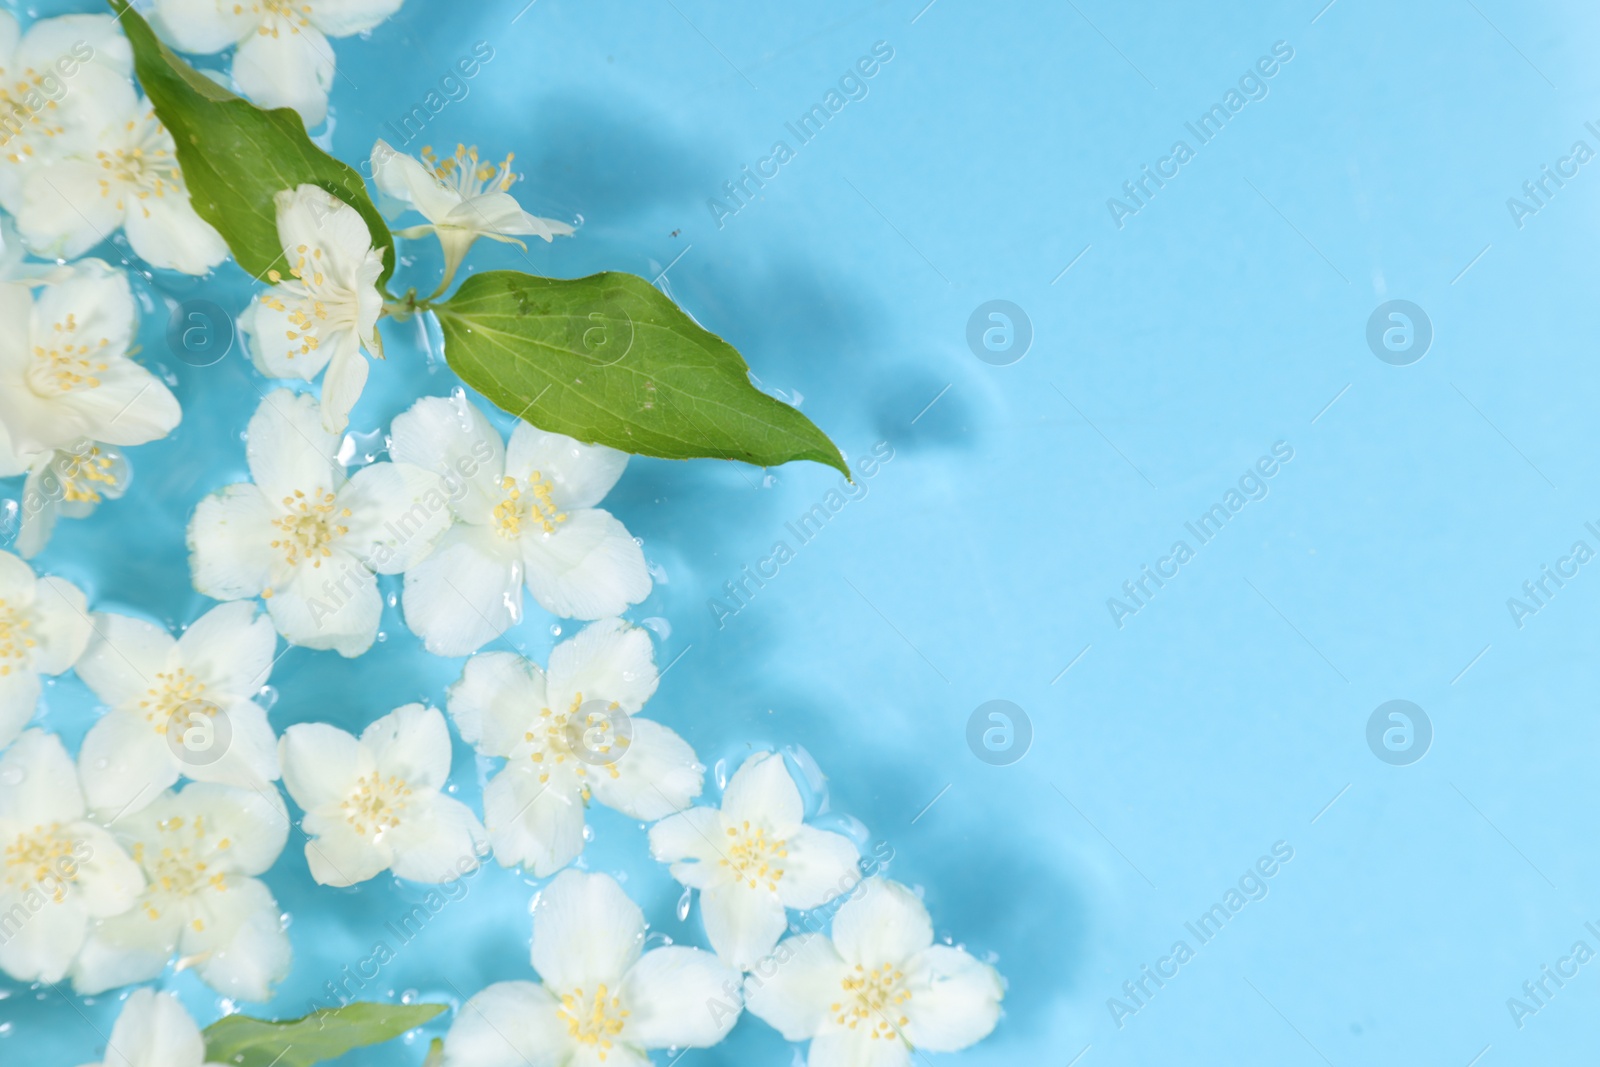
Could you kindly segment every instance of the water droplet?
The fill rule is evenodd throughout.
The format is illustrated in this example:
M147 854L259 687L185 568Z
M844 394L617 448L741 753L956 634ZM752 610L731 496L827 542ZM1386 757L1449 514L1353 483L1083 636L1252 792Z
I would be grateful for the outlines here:
M384 451L387 443L385 435L381 429L364 433L352 431L345 435L341 442L337 457L341 464L348 466L358 463L367 464L374 462Z
M719 759L713 767L713 776L719 790L725 790L727 786L728 776L727 759Z
M550 625L550 632L553 637L559 638L562 634L563 630L559 623Z
M586 823L581 834L585 842L592 842L594 839L594 832L592 827Z
M641 620L641 625L653 632L660 640L664 641L670 638L672 633L672 627L669 621L662 617L652 617ZM661 584L665 584L664 577Z
M276 704L280 695L276 687L268 685L261 687L256 696L256 703L269 712Z
M676 910L676 914L679 921L686 921L690 910L691 902L692 890L686 886L677 903Z

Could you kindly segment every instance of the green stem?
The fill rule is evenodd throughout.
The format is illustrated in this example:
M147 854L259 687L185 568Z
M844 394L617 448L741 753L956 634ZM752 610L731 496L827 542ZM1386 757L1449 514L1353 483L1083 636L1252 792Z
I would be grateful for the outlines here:
M397 321L406 321L416 313L431 309L431 298L419 300L416 295L416 290L413 288L408 290L402 298L386 300L383 305L383 314L393 317Z

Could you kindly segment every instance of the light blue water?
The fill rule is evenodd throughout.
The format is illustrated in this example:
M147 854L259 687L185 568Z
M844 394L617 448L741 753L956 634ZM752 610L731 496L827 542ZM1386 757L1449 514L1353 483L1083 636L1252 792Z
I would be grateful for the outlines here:
M333 147L354 161L480 40L496 55L420 140L518 153L530 210L585 219L577 238L528 250L533 270L570 277L610 268L657 276L689 311L744 352L765 386L796 398L853 458L886 441L895 458L720 628L707 604L840 480L814 464L774 470L636 460L609 502L660 570L654 595L631 614L670 622L657 660L674 662L648 712L686 736L708 764L764 746L802 746L830 776L829 803L893 848L892 876L924 888L937 930L996 960L1010 984L1003 1021L961 1064L1441 1064L1570 1063L1591 1046L1600 974L1585 966L1518 1027L1505 1003L1600 923L1595 642L1600 579L1584 568L1518 629L1505 602L1597 525L1595 232L1600 162L1584 166L1518 227L1505 202L1582 140L1595 150L1597 12L1564 2L1306 0L1235 5L808 0L770 9L701 0L540 0L513 23L522 1L414 0L367 41L340 41ZM175 375L185 423L171 439L136 450L134 490L88 522L64 523L39 565L81 583L98 607L187 623L209 605L189 587L181 532L198 497L245 474L241 433L262 383L236 354L200 370L169 356L158 312L144 326L145 359ZM372 995L454 1000L492 981L528 977L528 881L487 869L369 984ZM460 663L426 657L391 608L384 642L360 660L292 650L275 670L274 726L324 719L352 729L410 699L438 702ZM266 880L293 918L294 972L263 1015L296 1015L425 891L383 879L346 892L314 886L293 844ZM87 1004L10 985L0 1061L72 1064L97 1059L117 998ZM705 943L637 825L597 807L585 864L618 874L666 936ZM745 207L718 225L706 202L770 147L880 40L894 57ZM417 396L456 385L408 327L386 327L387 363L375 370L352 426L376 430ZM991 698L1015 701L1032 721L1032 750L1009 767L980 763L966 743L968 715ZM1408 767L1382 762L1366 742L1368 716L1390 699L1415 701L1433 723L1431 750ZM1421 362L1391 366L1367 347L1367 318L1391 298L1421 305L1435 333ZM995 367L968 349L968 316L993 298L1022 306L1035 335L1021 362ZM1209 144L1185 130L1281 41L1294 53ZM1294 453L1207 544L1185 530L1279 442ZM1279 841L1294 853L1205 945L1186 930ZM683 1065L788 1063L784 1042L749 1018L721 1048L685 1055ZM1105 203L1183 139L1194 155L1119 229ZM1106 602L1181 539L1194 555L1118 628ZM76 744L92 715L88 692L70 676L49 689L43 723ZM232 270L213 282L157 280L156 290L243 307L250 289ZM1194 957L1137 1004L1121 991L1183 940ZM536 608L510 639L541 660L554 638ZM189 974L164 981L207 1023L217 1001ZM420 1063L422 1042L350 1055L349 1064ZM481 773L459 742L453 782L476 805ZM514 250L477 249L474 265L531 269ZM1108 997L1140 1008L1114 1022Z

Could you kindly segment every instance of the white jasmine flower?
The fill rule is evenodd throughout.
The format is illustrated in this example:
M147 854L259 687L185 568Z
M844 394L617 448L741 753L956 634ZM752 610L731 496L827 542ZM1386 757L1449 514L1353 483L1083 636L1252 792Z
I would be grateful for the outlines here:
M382 359L382 346L376 327L384 302L376 284L383 267L382 251L373 249L367 224L354 208L314 185L301 185L297 190L280 192L275 198L278 231L289 281L276 268L268 273L273 287L256 299L239 320L257 370L269 377L311 379L327 367L323 388L323 422L328 432L342 433L369 374L362 347Z
M651 852L658 861L669 863L675 879L700 891L701 910L708 938L719 956L745 971L772 951L787 925L786 908L805 910L823 905L858 882L858 848L845 836L804 825L804 802L780 755L764 753L751 756L736 772L724 792L721 808L697 807L663 819L650 829Z
M522 586L545 608L556 615L589 620L617 614L648 596L652 585L640 546L612 514L596 506L621 476L628 459L626 453L539 430L519 420L507 447L482 413L460 396L454 399L423 398L393 421L390 453L395 458L448 476L468 452L491 457L475 467L453 509L457 524L443 537L433 558L407 574L404 593L405 621L434 655L468 655L521 620Z
M291 107L298 111L309 128L324 121L335 70L334 50L327 38L348 36L374 28L399 9L403 0L155 0L155 16L162 36L180 51L207 55L237 44L232 70L233 78L243 95L265 108Z
M0 758L0 909L6 937L0 939L0 970L21 982L60 982L84 941L90 921L127 912L146 885L139 869L107 831L85 820L85 806L71 760L57 736L35 729L26 731Z
M14 546L23 558L33 558L48 544L58 518L83 518L91 515L103 500L120 498L126 490L131 474L130 466L119 448L83 438L66 448L40 453L29 467L22 494L20 528Z
M841 907L833 919L832 938L810 933L784 940L745 980L747 1009L779 1030L788 1041L811 1041L807 1067L906 1067L914 1051L951 1052L963 1049L989 1035L998 1020L1004 988L997 971L958 948L934 943L930 918L922 902L905 886L879 877L862 882L859 894Z
M506 758L506 764L484 789L484 815L497 861L507 867L520 864L542 878L571 862L584 848L585 808L592 799L640 820L654 820L686 807L702 789L703 769L689 745L673 731L650 720L631 717L655 691L658 681L649 635L617 618L598 621L551 651L549 672L512 653L482 653L468 660L461 678L449 689L448 708L462 736L484 756Z
M262 789L278 778L277 741L264 709L251 699L267 681L277 639L270 619L258 615L254 601L218 605L199 618L176 640L156 624L120 615L94 614L95 634L75 668L78 675L109 709L85 735L78 757L88 805L104 815L140 810L181 777Z
M254 483L236 483L201 501L189 525L188 541L194 586L201 592L222 601L262 596L276 628L289 642L316 649L332 649L349 658L363 653L375 640L382 608L375 575L399 573L425 557L449 522L449 504L435 475L406 463L373 463L349 476L337 457L340 439L328 431L314 398L278 390L264 398L247 428L247 460Z
M148 101L140 100L123 116L107 124L93 143L33 169L23 183L23 201L18 211L19 228L31 251L44 258L74 259L124 227L133 251L153 266L199 276L225 260L229 250L219 233L195 212L176 157L173 137L158 120Z
M512 154L497 166L480 162L477 149L458 144L455 154L440 161L428 146L422 149L422 161L397 152L381 139L376 142L372 154L373 178L382 193L421 212L430 223L395 231L396 236L412 238L436 234L444 252L444 278L436 292L445 291L470 247L479 236L525 248L520 236L535 236L551 242L556 235L572 235L573 229L569 224L528 214L508 192L517 179L511 168Z
M83 652L91 634L85 594L71 583L56 577L37 578L29 565L10 553L0 552L0 749L17 737L34 713L41 691L40 674L57 675L72 667Z
M84 1067L222 1067L216 1063L205 1063L204 1038L199 1028L174 995L140 988L129 995L111 1032L104 1063Z
M73 15L37 20L23 34L14 15L0 10L0 207L25 217L22 196L23 183L35 168L79 151L93 154L96 140L107 127L130 111L137 96L131 81L132 53L115 18L108 15Z
M192 964L201 979L224 996L251 1001L269 1000L273 985L287 975L292 953L276 899L257 877L271 867L285 846L290 824L278 793L196 782L177 793L167 792L139 813L118 818L110 827L144 872L148 887L127 913L95 922L71 970L74 989L83 996L158 977L176 953Z
M162 382L128 356L136 334L136 306L125 274L91 258L75 265L69 275L52 284L0 283L0 478L29 472L42 454L72 447L83 438L119 446L142 444L166 436L180 422L181 410L172 394Z
M321 884L345 886L364 881L389 868L400 878L433 883L452 881L477 868L486 843L483 827L464 804L441 793L449 773L452 747L444 716L436 709L410 703L371 723L358 738L321 722L289 726L279 744L285 784L306 815L301 825L311 837L305 848L312 875Z
M672 945L641 953L646 927L640 910L611 876L568 870L558 875L535 899L531 961L543 984L516 980L489 985L461 1007L444 1041L444 1067L586 1067L602 1063L619 1067L648 1067L652 1049L709 1047L723 1040L741 1013L736 973L707 951Z

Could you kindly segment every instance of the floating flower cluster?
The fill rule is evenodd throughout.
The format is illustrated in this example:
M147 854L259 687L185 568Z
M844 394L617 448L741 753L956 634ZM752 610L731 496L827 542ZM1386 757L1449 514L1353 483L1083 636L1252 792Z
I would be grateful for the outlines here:
M279 190L273 203L282 258L239 323L254 368L269 379L321 380L320 393L266 390L244 434L249 480L212 488L190 515L186 542L194 589L219 602L175 634L143 618L93 611L82 589L30 567L60 517L81 517L128 488L127 449L171 434L182 414L168 385L136 361L137 303L128 275L97 259L29 265L23 253L67 261L117 233L149 266L201 275L225 260L229 246L193 209L171 137L132 84L130 48L111 17L71 16L20 26L0 12L0 206L16 218L0 227L0 477L25 476L17 552L0 554L0 971L21 981L70 982L84 996L159 979L174 962L229 999L266 1001L293 966L286 920L263 878L287 847L295 801L311 879L349 888L383 874L427 884L453 883L493 860L544 882L535 898L530 962L537 977L496 982L466 1000L441 1044L444 1067L647 1063L652 1050L712 1047L747 1010L808 1050L810 1067L904 1067L916 1051L958 1051L988 1036L999 1018L1004 984L995 969L952 944L938 943L921 898L865 861L854 838L817 825L782 753L755 752L707 804L704 766L685 737L644 712L661 681L649 633L620 617L653 590L641 543L601 504L626 471L627 454L513 421L507 436L464 393L419 399L392 420L384 459L355 464L346 432L381 344L378 320L416 311L383 295L384 254L359 211L315 184ZM402 0L153 0L159 28L182 51L233 51L232 79L249 98L322 122L335 67L328 39L367 31L398 9ZM262 699L282 638L290 645L360 657L380 638L383 576L399 576L404 623L430 654L467 658L439 708L412 702L370 719L358 735L314 720L275 731ZM415 160L378 141L371 162L378 190L428 219L395 235L441 241L445 291L478 237L509 243L572 234L572 226L526 213L512 196L512 163L484 164L473 149ZM596 803L648 825L649 853L698 899L707 948L647 945L643 912L612 876L578 870ZM171 995L135 990L111 1034L106 1064L204 1065L207 1038ZM56 734L30 725L48 677L73 670L103 708L73 758ZM523 620L524 591L551 615L588 624L552 649L545 664L484 647ZM451 796L452 725L489 770L479 812Z
M327 116L328 97L336 72L336 58L329 40L370 31L398 11L404 0L155 0L155 21L163 37L180 51L206 55L234 48L231 72L235 87L247 98L267 108L292 107L311 128L321 124Z
M0 551L0 747L0 867L0 970L18 979L57 982L70 975L75 989L87 995L160 976L175 955L194 960L201 979L228 996L261 1001L289 970L289 944L277 903L257 877L272 866L285 846L289 825L288 811L274 783L279 776L276 737L255 697L268 680L277 637L251 604L221 604L197 620L176 640L151 622L89 611L83 593L58 577L39 577L18 557ZM108 709L84 738L75 764L55 734L24 727L40 699L40 673L59 674L72 668ZM195 780L174 793L180 776Z

